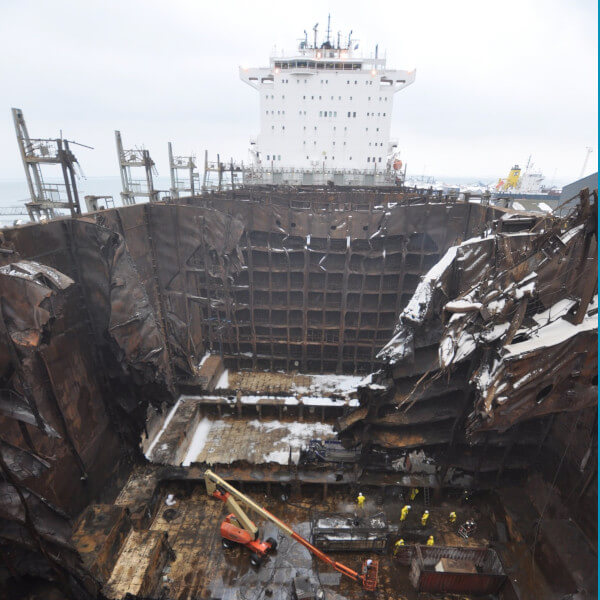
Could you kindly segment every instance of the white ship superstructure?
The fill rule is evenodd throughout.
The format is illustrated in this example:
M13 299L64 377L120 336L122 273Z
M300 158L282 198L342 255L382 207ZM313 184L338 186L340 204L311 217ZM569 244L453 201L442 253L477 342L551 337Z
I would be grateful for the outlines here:
M319 45L315 26L313 43L309 44L307 34L300 43L297 52L289 55L271 56L269 68L240 68L240 78L260 93L260 132L251 145L253 167L257 172L274 173L310 173L364 173L369 175L380 174L393 167L393 158L397 151L397 142L390 140L393 99L395 94L415 81L415 71L388 69L385 58L378 57L377 49L371 58L356 56L357 45L350 35L345 45L333 44L328 37Z

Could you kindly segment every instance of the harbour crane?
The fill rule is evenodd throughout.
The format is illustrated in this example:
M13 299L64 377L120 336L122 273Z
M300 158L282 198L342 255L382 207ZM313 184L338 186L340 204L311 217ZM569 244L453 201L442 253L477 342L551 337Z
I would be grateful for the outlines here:
M238 544L244 546L252 552L250 560L253 566L259 567L266 556L277 548L277 542L272 538L262 541L259 537L259 529L239 504L242 504L276 526L283 534L301 544L319 559L332 567L343 575L362 585L365 590L372 591L376 588L378 571L378 560L368 559L364 561L361 574L328 556L310 543L278 518L246 496L210 470L206 470L204 476L208 494L224 502L230 512L221 524L220 531L224 548L230 548Z

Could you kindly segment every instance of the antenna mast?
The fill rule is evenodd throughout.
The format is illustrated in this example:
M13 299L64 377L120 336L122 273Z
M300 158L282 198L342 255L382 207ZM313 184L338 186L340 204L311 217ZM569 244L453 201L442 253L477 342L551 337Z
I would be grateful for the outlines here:
M327 42L329 45L330 39L330 14L328 14L328 18L327 33Z
M316 50L317 46L317 34L318 24L317 22L313 28L314 36L314 47Z

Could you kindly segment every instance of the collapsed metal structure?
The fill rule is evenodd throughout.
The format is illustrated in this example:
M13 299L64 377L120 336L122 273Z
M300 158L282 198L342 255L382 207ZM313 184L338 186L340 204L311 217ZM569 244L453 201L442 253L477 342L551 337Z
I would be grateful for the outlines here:
M48 578L76 597L96 596L101 582L82 565L70 541L70 519L98 495L108 479L140 457L138 445L149 402L157 407L172 403L180 389L200 388L199 363L206 350L221 354L230 368L373 374L361 388L360 406L339 418L340 438L347 447L361 447L355 482L379 472L379 486L403 477L403 485L487 488L531 466L545 453L544 468L567 461L558 483L576 491L579 508L595 502L596 447L594 438L597 393L596 198L583 194L578 209L566 219L517 212L425 193L394 190L295 190L254 188L180 199L170 204L153 202L3 230L0 239L0 445L3 497L0 505L2 566L10 572Z
M570 434L564 443L580 460L596 446L594 434L579 435L597 402L597 354L596 199L591 205L585 193L577 212L564 221L540 220L532 228L510 233L495 232L454 245L423 278L409 304L401 312L393 338L377 355L387 364L363 390L361 406L339 421L340 436L348 447L361 443L372 464L383 451L386 461L396 458L399 470L410 470L417 478L428 474L439 488L458 479L461 486L497 485L504 471L524 469L535 460L564 414L569 423ZM576 484L577 498L582 498L596 464L585 461Z

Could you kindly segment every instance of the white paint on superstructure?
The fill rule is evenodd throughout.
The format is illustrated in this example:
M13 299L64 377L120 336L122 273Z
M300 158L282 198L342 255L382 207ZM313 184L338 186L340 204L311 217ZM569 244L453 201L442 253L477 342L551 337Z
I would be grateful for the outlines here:
M239 68L240 79L259 92L260 118L260 131L256 139L251 141L251 152L255 167L278 169L287 168L303 170L326 169L382 172L386 169L389 156L396 152L397 142L389 140L394 95L414 82L416 71L388 69L385 58L374 57L368 58L356 55L354 41L349 39L345 47L332 47L332 43L319 44L315 42L311 45L304 39L295 53L270 57L270 66L262 68Z

